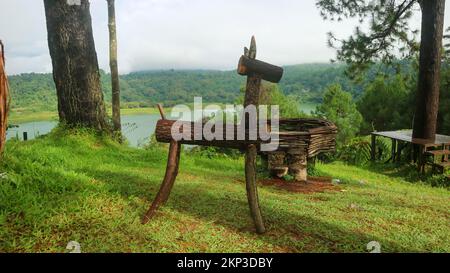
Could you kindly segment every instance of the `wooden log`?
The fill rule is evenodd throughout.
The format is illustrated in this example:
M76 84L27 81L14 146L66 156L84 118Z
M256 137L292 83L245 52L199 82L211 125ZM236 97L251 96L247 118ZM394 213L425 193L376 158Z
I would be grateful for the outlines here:
M151 205L149 209L144 216L142 220L143 224L147 223L154 215L158 208L162 205L166 203L169 197L178 173L180 156L181 144L173 140L170 144L167 164L165 176L161 185L160 189Z
M280 178L284 176L288 173L288 167L285 160L286 156L286 153L281 151L275 151L277 152L273 152L269 153L268 158L268 169L272 175L277 177Z
M245 132L243 140L238 140L236 136L238 135L239 125L216 124L222 126L221 133L221 139L207 140L203 134L196 139L196 135L194 129L196 125L203 130L205 123L198 124L198 122L179 121L180 125L177 132L181 134L185 133L190 137L188 139L177 140L181 144L208 146L232 148L237 149L244 149L251 144L260 145L260 144L269 141L262 141L259 137L255 140L249 140L250 137L248 131ZM159 120L156 126L155 135L157 142L169 143L173 140L172 131L172 126L178 121L170 120ZM227 136L226 131L233 132L233 140L226 140ZM212 130L214 133L216 129L214 125Z
M201 133L206 123L196 122L180 121L178 129L178 133L182 133L189 129L188 134L190 140L186 139L181 140L175 139L182 144L223 147L245 150L247 145L253 144L257 145L259 151L259 145L278 139L279 143L278 151L285 151L294 148L302 149L311 157L323 152L331 152L335 150L335 145L336 133L335 126L323 126L322 131L312 135L307 131L293 131L287 132L288 128L281 128L279 132L274 131L270 132L271 136L271 140L261 140L257 133L257 139L250 139L248 130L245 132L243 141L236 138L239 129L246 131L238 125L226 125L218 123L212 127L212 131L216 133L216 126L222 126L221 133L221 138L212 140L207 140L203 137L198 137L196 141L194 129L198 124ZM172 135L172 127L176 121L172 120L159 120L155 131L156 139L160 142L169 143L173 140ZM288 122L298 125L295 127L301 127L305 121L302 119L295 119ZM233 139L227 141L227 131L232 132ZM271 121L269 120L263 124L267 124L265 128L271 129L270 126ZM257 99L248 97L247 100L252 100Z
M248 75L246 76L259 75L263 79L270 82L277 83L280 81L283 75L283 68L261 61L247 57L244 55L240 58L237 71L241 75Z

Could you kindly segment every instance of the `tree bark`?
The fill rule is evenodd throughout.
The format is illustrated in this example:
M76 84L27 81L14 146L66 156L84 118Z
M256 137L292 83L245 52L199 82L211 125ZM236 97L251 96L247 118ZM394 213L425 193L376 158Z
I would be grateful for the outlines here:
M116 133L121 131L120 102L120 94L119 75L118 71L117 50L116 20L115 15L115 0L107 0L108 4L109 32L110 54L110 64L112 87L112 112L113 128Z
M10 102L9 88L7 75L5 69L4 47L2 42L0 39L0 157L6 142L6 131L8 127L7 121L8 121L9 102Z
M416 106L413 130L413 137L418 138L431 139L435 139L437 118L439 103L440 72L442 47L445 0L428 0L424 1L420 1L422 12L422 25L419 67L418 86L416 97Z
M92 30L89 0L81 0L79 5L75 4L69 5L67 1L55 0L44 0L45 11L47 22L48 41L50 54L52 60L53 70L53 76L56 87L58 100L58 109L60 121L65 123L70 126L76 126L80 125L93 128L97 130L108 130L109 127L106 121L106 114L102 91L101 90L99 69Z
M282 151L276 151L278 152L274 152L268 153L268 170L270 171L271 175L281 178L286 175L288 174L288 166L286 162L286 152Z
M289 168L289 173L293 176L296 181L302 182L306 182L307 180L307 153L306 153L302 151L292 151L288 154Z
M206 140L204 133L202 135L202 139L195 140L196 135L194 129L197 126L198 122L180 121L160 119L157 123L155 131L155 137L158 142L169 143L173 140L172 132L172 128L176 123L180 123L179 133L186 136L190 136L190 140L184 139L176 141L182 144L194 145L209 146L222 147L240 149L245 149L246 146L253 144L258 146L262 143L267 143L267 140L264 141L259 138L251 140L247 131L244 135L244 139L240 140L236 139L239 131L244 130L240 125L229 125L222 123L215 124L213 127L213 131L217 130L221 131L221 139ZM226 139L227 135L226 131L233 132L234 139ZM205 124L200 122L200 125L203 131ZM189 133L182 133L187 132Z

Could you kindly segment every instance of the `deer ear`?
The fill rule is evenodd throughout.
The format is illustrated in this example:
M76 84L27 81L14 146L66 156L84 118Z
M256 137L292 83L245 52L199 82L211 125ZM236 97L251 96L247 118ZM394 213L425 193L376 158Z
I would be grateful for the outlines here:
M256 54L257 50L255 37L253 36L252 35L251 42L249 52L249 56L247 56L251 59L255 59L256 58Z

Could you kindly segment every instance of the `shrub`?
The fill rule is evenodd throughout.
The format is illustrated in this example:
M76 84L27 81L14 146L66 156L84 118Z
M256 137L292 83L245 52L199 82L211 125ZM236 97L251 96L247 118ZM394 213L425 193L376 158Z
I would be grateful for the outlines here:
M354 138L347 144L339 148L338 152L336 154L336 158L347 163L352 164L359 165L363 165L367 163L371 160L371 146L370 135L365 137L358 137ZM377 155L382 154L376 159L381 160L386 160L390 157L391 145L387 139L378 138L376 142Z

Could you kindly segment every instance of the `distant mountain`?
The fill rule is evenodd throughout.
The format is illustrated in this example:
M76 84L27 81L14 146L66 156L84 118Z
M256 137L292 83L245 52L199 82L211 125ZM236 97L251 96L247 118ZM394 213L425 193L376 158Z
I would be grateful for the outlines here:
M120 76L122 100L124 107L142 107L151 106L159 102L169 105L180 103L192 103L194 96L201 96L205 102L233 103L239 95L241 87L245 85L245 77L240 76L234 71L194 70L167 70L163 71L150 71L136 72ZM287 94L298 95L303 102L319 102L322 97L323 89L330 84L339 83L348 91L356 95L361 92L361 87L355 85L344 76L345 66L337 64L302 64L300 65L286 66L284 75L280 85L281 89ZM45 110L56 109L57 101L55 89L51 74L41 74L31 73L12 76L9 77L12 97L12 105L16 108L30 108L38 110ZM106 102L111 102L111 87L109 75L101 71L101 80Z

